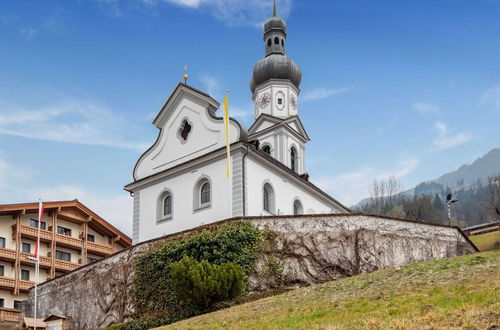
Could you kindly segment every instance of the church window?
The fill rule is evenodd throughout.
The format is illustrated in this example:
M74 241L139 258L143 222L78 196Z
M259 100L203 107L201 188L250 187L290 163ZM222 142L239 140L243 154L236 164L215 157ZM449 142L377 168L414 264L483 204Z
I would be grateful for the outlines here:
M195 211L211 207L211 202L212 200L211 195L212 191L211 187L211 183L208 177L203 177L195 184L194 197L194 209Z
M171 191L169 189L165 189L161 194L158 199L157 212L157 222L160 223L165 221L172 220L173 212L173 195Z
M271 147L269 145L265 145L262 149L262 151L269 155L271 155Z
M283 103L283 99L282 98L278 98L277 102L278 100L278 105L282 105Z
M272 187L269 183L265 183L263 189L263 208L267 213L274 214L274 192Z
M267 44L269 46L271 46L272 42L271 39L268 39Z
M297 170L297 152L294 146L290 150L290 166L292 170L296 172Z
M180 129L179 127L178 135L181 139L182 142L188 141L187 140L192 130L192 126L191 125L186 118L182 122Z
M279 45L279 39L277 36L274 40L274 43L278 45Z
M302 215L303 213L303 208L301 202L299 200L295 200L293 206L294 215Z

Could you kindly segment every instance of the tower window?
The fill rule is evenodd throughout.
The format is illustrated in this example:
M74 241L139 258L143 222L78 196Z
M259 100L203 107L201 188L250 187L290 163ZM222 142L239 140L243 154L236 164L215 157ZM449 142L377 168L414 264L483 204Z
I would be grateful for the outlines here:
M281 39L281 44L284 48L284 41L285 40Z
M272 42L271 39L268 39L267 44L269 46L271 46Z
M278 105L282 105L283 103L283 99L282 98L278 98L277 102L278 100Z
M264 152L269 155L271 155L271 147L268 145L267 145L263 147L262 150Z
M292 170L296 172L297 170L297 153L295 148L293 146L290 151L290 166Z
M279 45L279 38L277 37L275 37L274 42L275 44Z

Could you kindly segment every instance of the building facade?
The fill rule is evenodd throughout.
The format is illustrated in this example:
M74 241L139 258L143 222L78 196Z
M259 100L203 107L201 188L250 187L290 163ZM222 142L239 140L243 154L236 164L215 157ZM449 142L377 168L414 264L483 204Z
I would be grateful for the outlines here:
M131 239L85 206L77 200L72 201L52 202L44 203L45 209L42 220L40 234L40 270L39 281L43 282L61 275L120 251L131 246ZM8 326L3 322L13 322L13 328L18 320L22 301L28 298L28 290L34 285L35 277L35 264L29 258L34 256L38 226L38 203L26 203L22 204L8 204L0 205L0 324L1 329Z
M299 99L302 74L299 66L286 54L287 24L277 15L275 6L273 16L264 25L263 42L265 57L256 63L251 79L250 86L255 106L255 121L247 131L232 117L228 122L231 148L231 178L226 180L226 147L224 120L216 114L220 104L209 95L186 84L178 85L152 123L160 130L157 140L139 159L133 171L133 182L124 187L133 197L134 212L133 239L135 243L188 229L226 218L243 216L341 213L350 212L347 208L310 182L305 165L306 145L310 139L299 117Z

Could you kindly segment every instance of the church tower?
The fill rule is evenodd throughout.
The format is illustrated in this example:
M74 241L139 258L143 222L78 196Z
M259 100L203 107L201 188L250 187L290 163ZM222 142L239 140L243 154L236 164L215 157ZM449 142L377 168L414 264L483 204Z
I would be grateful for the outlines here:
M255 105L255 115L257 119L262 113L283 119L298 115L298 96L300 92L299 87L302 76L300 67L289 57L286 54L287 25L285 21L277 16L276 3L274 1L273 17L266 21L264 25L264 32L263 37L265 53L265 58L256 63L250 84L250 88L253 94L253 98Z
M273 17L265 21L263 35L265 57L255 64L250 84L253 97L256 120L249 130L249 139L259 140L261 150L283 163L299 174L305 174L305 144L310 140L298 116L298 98L300 91L299 87L301 82L302 75L300 67L286 54L287 24L283 19L277 16L276 1L274 1Z

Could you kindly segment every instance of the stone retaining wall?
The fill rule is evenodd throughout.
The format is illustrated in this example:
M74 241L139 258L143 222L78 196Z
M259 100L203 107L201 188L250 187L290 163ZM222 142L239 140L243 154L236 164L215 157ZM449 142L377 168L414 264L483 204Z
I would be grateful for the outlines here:
M269 229L277 235L266 251L262 252L256 264L255 270L249 279L249 291L265 290L278 286L291 288L323 282L389 267L420 261L451 257L476 252L476 248L458 228L426 224L388 218L356 214L335 215L256 217L244 218L260 229ZM131 320L134 312L134 266L136 258L158 244L171 239L180 239L209 227L237 219L232 219L142 243L95 263L81 268L66 275L44 283L38 286L38 315L43 318L52 314L68 317L70 329L93 329L105 327L114 323ZM34 293L31 289L29 301L25 304L24 311L27 316L32 316ZM269 277L269 265L279 270Z

